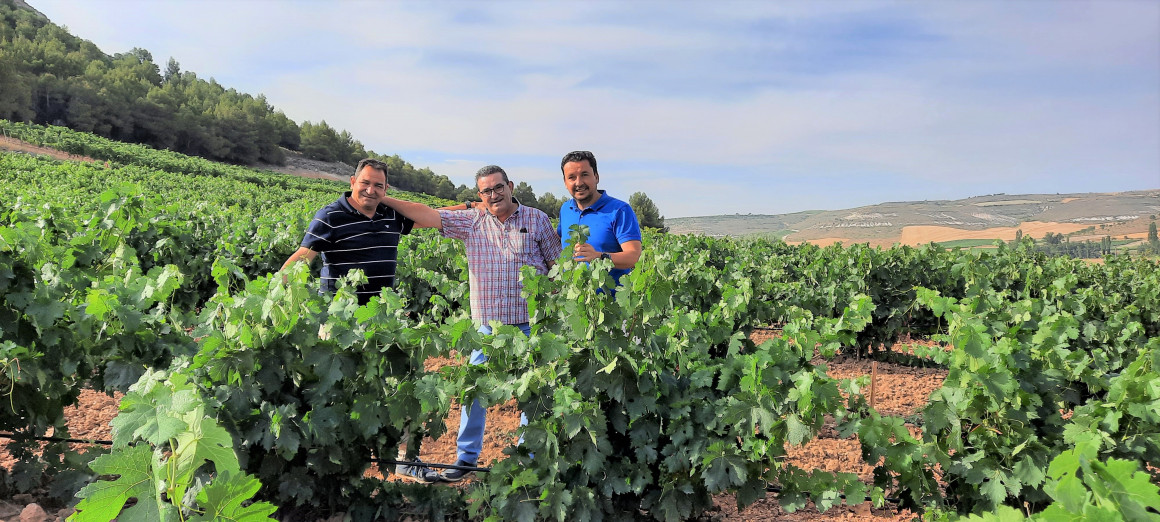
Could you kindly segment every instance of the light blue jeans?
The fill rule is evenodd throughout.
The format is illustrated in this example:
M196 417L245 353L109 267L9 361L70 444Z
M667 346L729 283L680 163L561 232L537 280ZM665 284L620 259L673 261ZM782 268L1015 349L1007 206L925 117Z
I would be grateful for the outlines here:
M460 425L457 440L458 453L457 459L472 465L477 463L481 450L486 421L486 409L481 406L478 401L474 401L469 408L464 406L461 411ZM488 360L487 356L480 350L473 350L469 359L469 364L476 365L482 364ZM512 325L521 330L526 336L530 336L530 325L526 323ZM488 335L493 334L490 326L485 324L478 329L481 334ZM521 411L520 418L520 426L527 425L527 416ZM522 439L517 443L522 443Z

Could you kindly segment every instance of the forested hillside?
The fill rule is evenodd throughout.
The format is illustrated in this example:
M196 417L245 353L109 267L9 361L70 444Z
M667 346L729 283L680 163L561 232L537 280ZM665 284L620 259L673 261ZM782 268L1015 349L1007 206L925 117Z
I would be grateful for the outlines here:
M178 61L171 57L162 69L146 48L108 55L91 42L71 34L23 2L0 1L0 119L66 127L113 139L239 165L284 164L285 149L302 152L307 158L353 165L363 157L378 157L390 166L392 187L458 201L477 198L474 187L455 183L427 168L418 168L399 157L369 150L349 132L333 128L325 121L296 123L271 104L262 94L252 95L221 85L212 78L205 79L190 71L183 71ZM521 202L555 215L563 201L548 192L539 197L523 182L516 190Z

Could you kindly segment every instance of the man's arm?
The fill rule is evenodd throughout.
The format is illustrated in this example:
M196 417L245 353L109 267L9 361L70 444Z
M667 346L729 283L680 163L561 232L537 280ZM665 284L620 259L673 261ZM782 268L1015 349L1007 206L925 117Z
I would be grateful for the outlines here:
M436 210L470 210L475 208L476 202L470 201L465 201L464 203L460 204L451 205L437 208Z
M576 260L581 261L592 261L600 258L602 254L607 254L613 262L615 268L622 269L629 269L634 268L641 255L642 248L640 240L631 240L620 244L622 251L618 252L601 252L596 250L591 244L585 243L576 246L574 250Z
M544 261L547 268L550 270L562 251L562 244L560 238L557 234L556 228L552 227L551 223L548 217L541 212L536 220L536 230L537 246Z
M285 261L280 270L284 270L293 263L301 260L306 262L308 266L319 253L306 247L301 247L296 251Z
M433 228L442 229L441 216L440 218L439 211L426 205L420 203L402 200L394 198L388 196L384 196L383 203L402 214L407 218L415 222L415 227L420 228Z
M626 269L633 269L638 262L642 252L642 242L639 240L632 240L620 244L622 251L617 253L609 253L614 264L615 268Z

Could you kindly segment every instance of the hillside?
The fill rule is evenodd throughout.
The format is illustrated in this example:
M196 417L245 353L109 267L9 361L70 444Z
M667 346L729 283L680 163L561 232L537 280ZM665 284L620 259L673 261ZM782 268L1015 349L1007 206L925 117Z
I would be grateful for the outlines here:
M810 242L826 244L838 241L846 243L867 242L873 245L917 244L965 239L1012 239L1018 230L1032 237L1041 237L1048 232L1101 237L1105 235L1137 237L1146 230L1151 217L1160 214L1160 189L1113 193L1040 194L1011 195L999 194L949 201L890 202L850 209L827 211L811 211L779 215L731 215L666 219L673 233L694 233L717 236L776 235L790 242Z
M341 162L324 162L307 158L301 153L285 149L286 159L286 165L260 164L254 167L259 170L265 170L307 178L324 179L345 182L349 180L354 167ZM92 158L73 154L49 147L36 145L20 139L7 136L0 135L0 151L23 153L33 155L50 157L61 160L82 161L96 161Z

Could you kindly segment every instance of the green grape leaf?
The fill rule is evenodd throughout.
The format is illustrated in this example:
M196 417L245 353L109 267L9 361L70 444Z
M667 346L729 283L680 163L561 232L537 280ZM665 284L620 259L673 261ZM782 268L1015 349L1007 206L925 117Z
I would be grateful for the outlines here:
M794 446L799 446L810 439L811 433L809 427L803 423L796 414L791 414L786 418L787 434L787 442Z
M189 518L189 522L200 521L213 521L226 520L242 522L265 520L272 520L271 515L276 511L277 507L267 502L258 502L244 506L242 505L252 498L262 485L257 479L249 475L226 471L217 476L198 493L197 500L204 513Z
M176 519L176 510L162 499L162 487L158 480L164 474L156 472L162 465L150 446L142 444L121 449L94 459L90 466L93 471L101 475L117 475L115 480L100 480L85 487L77 494L82 500L76 505L77 513L69 519L78 522L96 521L105 522L118 518L125 520L156 521ZM136 504L122 512L125 503L132 498L136 499Z
M1143 520L1160 518L1147 512L1148 507L1160 512L1160 487L1150 482L1148 473L1140 472L1136 462L1120 459L1111 459L1105 464L1093 463L1092 468L1095 476L1085 475L1084 482L1098 481L1102 487L1106 487L1111 496L1117 501L1126 520Z
M192 408L196 397L194 391L187 389L174 392L165 386L156 386L146 394L130 393L123 398L120 406L121 412L112 421L115 443L119 446L127 443L133 438L139 438L160 446L186 429L187 425L179 416L180 412L184 412Z
M230 434L204 413L204 406L198 406L183 417L189 428L176 436L176 447L171 457L176 470L177 484L188 484L192 482L193 474L207 461L212 462L217 473L239 471L238 460L233 448L233 441ZM184 491L179 491L178 498L183 497Z
M711 460L708 467L700 474L705 481L706 488L712 493L716 493L744 483L747 476L746 461L742 456L731 454L725 454Z

